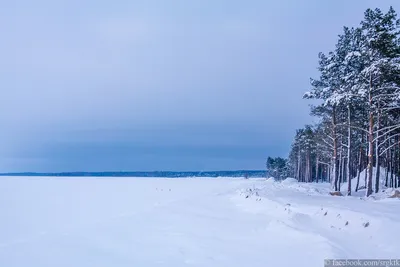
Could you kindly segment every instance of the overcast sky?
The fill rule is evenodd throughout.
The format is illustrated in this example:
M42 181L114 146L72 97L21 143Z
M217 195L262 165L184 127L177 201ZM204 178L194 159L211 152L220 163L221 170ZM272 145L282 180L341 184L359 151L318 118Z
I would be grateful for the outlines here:
M343 26L355 26L362 20L364 9L379 7L386 11L391 4L400 13L399 0L271 1L260 0L246 1L222 0L148 0L142 1L15 0L3 2L0 11L0 30L2 34L0 74L1 81L0 134L0 172L37 171L57 172L61 171L202 170L264 169L266 156L287 156L295 130L310 122L308 103L301 95L309 89L309 77L316 77L317 58L318 52L332 49Z

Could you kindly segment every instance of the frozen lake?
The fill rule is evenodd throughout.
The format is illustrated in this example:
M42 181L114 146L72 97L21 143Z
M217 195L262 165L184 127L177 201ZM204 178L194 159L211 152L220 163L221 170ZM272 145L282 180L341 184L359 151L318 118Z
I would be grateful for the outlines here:
M184 178L180 179L150 178L99 178L1 177L0 182L0 206L2 213L0 224L0 266L13 267L61 267L172 266L294 266L322 266L323 259L339 257L360 258L394 258L399 255L400 246L394 234L400 226L399 199L375 201L364 200L354 197L333 197L328 195L328 184L301 185L294 182L279 183L260 179L218 178ZM362 225L369 221L368 228Z

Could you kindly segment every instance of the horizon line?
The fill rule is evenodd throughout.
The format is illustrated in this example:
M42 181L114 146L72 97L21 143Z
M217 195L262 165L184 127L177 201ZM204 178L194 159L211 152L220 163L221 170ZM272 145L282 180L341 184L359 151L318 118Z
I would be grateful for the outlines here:
M108 176L106 175L115 176L130 176L139 177L141 174L148 177L155 174L167 176L169 175L180 176L184 175L197 176L202 174L206 174L210 175L215 174L221 174L225 173L234 174L240 174L244 175L249 174L256 174L260 175L261 173L265 174L266 170L220 170L216 171L75 171L53 172L14 172L0 173L0 176L55 176Z

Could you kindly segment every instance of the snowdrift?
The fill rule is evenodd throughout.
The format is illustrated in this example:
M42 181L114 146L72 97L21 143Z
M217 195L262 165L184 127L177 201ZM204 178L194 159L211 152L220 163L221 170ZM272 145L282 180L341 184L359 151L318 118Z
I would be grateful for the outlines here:
M292 244L291 248L295 250L297 245L305 248L311 244L320 251L314 250L309 254L310 258L317 258L322 254L327 258L383 258L390 255L397 255L398 241L391 231L399 226L400 216L392 210L398 208L398 199L388 199L377 201L373 198L361 198L353 196L347 197L333 197L329 195L331 188L329 183L298 183L288 178L286 182L267 183L251 185L247 190L242 190L234 200L239 208L251 214L262 216L267 222L265 228L271 230L267 238L279 242L285 240ZM307 265L297 262L295 266L310 266L314 263ZM301 239L303 243L296 244L296 241ZM286 247L285 251L292 251Z
M388 188L385 185L386 175L386 171L385 169L381 167L380 169L379 184L379 188L380 190ZM366 169L361 172L360 177L358 190L365 190L366 186L365 173L366 175L367 169ZM351 180L351 184L352 192L356 190L357 181L357 177L356 177ZM374 166L373 171L373 180L372 185L373 183L373 188L375 188L376 176L376 169ZM341 191L347 191L348 183L349 182L344 182L341 187Z
M294 178L289 178L291 177L287 178L281 182L282 184L287 185L298 183L298 181Z

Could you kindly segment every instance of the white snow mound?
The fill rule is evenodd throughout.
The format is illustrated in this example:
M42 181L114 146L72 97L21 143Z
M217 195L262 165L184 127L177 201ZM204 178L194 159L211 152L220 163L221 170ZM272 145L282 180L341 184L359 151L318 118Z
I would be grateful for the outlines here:
M385 184L386 180L386 172L385 168L380 167L379 184L379 189L381 190L386 188ZM361 190L365 189L366 188L365 175L368 169L364 169L360 174L359 186L357 187ZM356 177L352 179L351 180L351 187L353 192L355 191L357 184L357 177ZM375 188L376 176L376 169L374 166L373 171L373 175L372 184L373 188ZM341 191L347 191L348 183L346 182L344 183L343 183L341 187ZM389 176L390 178L390 173Z
M293 178L287 178L281 182L282 184L286 185L298 183L297 179Z

